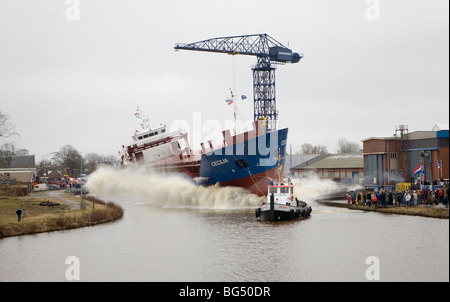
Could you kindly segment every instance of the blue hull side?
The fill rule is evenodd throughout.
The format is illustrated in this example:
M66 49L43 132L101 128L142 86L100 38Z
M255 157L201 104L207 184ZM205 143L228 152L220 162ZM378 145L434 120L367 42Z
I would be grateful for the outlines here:
M256 176L260 179L266 177L267 182L277 174L277 167L284 167L288 129L286 128L265 134L215 150L211 152L203 154L201 159L200 176L203 180L202 185L209 185L217 183L224 184L230 184L245 180L250 177Z

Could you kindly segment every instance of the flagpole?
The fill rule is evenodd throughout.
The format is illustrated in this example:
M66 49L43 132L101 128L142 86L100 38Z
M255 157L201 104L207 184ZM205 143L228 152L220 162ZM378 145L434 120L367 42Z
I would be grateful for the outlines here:
M233 86L232 88L235 92L236 90L236 78L235 59L235 55L232 55L232 84ZM235 135L237 135L237 131L236 112L236 100L235 100L233 92L231 90L231 94L233 102L234 117L234 121Z
M235 131L235 135L237 135L237 128L236 113L236 101L234 100L234 96L233 94L233 98L234 112L234 117Z
M437 172L436 170L437 174L437 179L439 179L439 169L437 166ZM439 161L438 160L438 162L439 162ZM438 164L439 166L439 163Z
M237 130L236 115L236 111L237 107L236 106L236 102L234 96L235 96L232 89L230 87L231 99L233 105L234 117L234 125L235 135L237 135Z

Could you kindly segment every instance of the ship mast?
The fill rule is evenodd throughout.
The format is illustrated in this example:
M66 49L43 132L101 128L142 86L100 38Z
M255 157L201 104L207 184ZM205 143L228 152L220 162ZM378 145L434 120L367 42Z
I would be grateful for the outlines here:
M144 115L143 111L137 105L136 114L135 112L135 117L139 119L140 121L141 130L146 130L150 129L149 119L148 116Z
M237 135L237 118L236 111L237 111L235 96L233 93L232 89L230 87L231 99L233 103L233 107L234 125L235 135Z

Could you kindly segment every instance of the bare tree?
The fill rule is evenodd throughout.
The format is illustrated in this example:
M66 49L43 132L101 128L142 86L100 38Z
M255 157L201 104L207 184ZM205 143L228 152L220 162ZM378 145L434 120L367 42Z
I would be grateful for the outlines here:
M322 145L316 145L314 146L308 143L305 143L301 145L302 150L302 154L327 154L328 152L326 147Z
M13 135L18 135L14 130L14 128L9 121L10 117L7 114L3 113L0 109L0 139L8 138Z
M16 156L27 155L29 154L29 150L25 149L18 149L14 143L5 143L1 145L0 146L0 155L5 156Z
M81 164L85 165L84 160L82 156L74 147L70 145L65 146L61 147L59 152L53 156L53 160L56 164L69 169L72 177L81 175Z
M351 153L356 153L361 151L361 147L360 147L359 143L347 141L349 140L345 138L339 138L337 144L337 152L338 154Z
M327 146L319 145L315 145L314 148L314 154L327 154L328 152L327 148L325 147Z
M14 131L14 127L9 121L10 117L4 113L0 109L0 142L4 140L4 143L0 145L0 156L11 156L24 155L28 155L29 151L26 149L17 149L14 143L5 142L6 139L14 135L18 135L18 133Z
M301 145L302 153L303 154L312 154L312 151L314 147L310 144L309 143L305 143Z
M118 160L112 155L107 156L101 155L96 154L98 153L89 153L85 155L85 159L87 163L89 174L93 173L97 168L98 165L111 165Z

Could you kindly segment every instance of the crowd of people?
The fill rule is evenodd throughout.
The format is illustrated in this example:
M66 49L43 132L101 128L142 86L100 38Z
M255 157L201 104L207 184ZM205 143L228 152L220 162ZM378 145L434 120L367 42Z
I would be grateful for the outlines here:
M434 204L443 203L448 210L449 198L449 186L445 187L440 187L432 190L425 187L420 189L404 190L403 191L389 190L382 189L378 191L369 190L349 191L347 194L347 200L348 204L362 205L371 207L384 206L413 206L423 204Z

